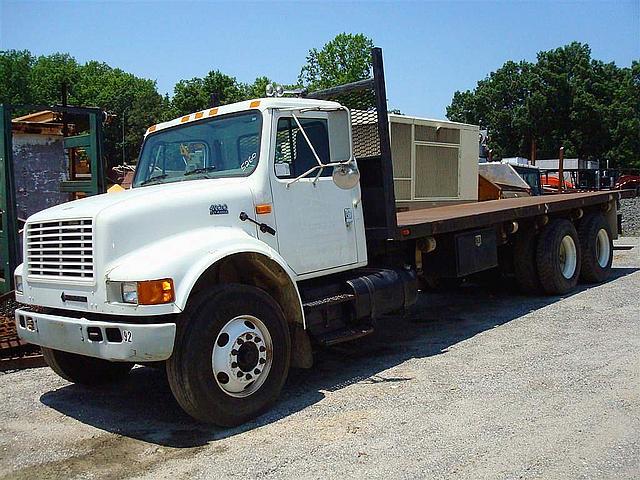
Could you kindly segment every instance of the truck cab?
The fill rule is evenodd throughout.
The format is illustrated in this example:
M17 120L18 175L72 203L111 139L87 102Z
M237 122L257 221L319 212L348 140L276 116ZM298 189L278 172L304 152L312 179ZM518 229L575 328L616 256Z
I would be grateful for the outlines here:
M127 316L181 313L198 276L218 257L253 250L282 265L293 282L326 275L367 265L367 254L359 184L356 180L351 188L338 188L333 178L334 166L349 166L357 175L357 164L351 153L349 111L336 103L305 99L271 98L212 108L148 128L131 190L89 198L48 209L30 217L26 226L25 263L18 267L18 300L29 305L37 296L39 306ZM171 301L146 305L136 302L125 283L166 277L171 280ZM171 274L168 278L166 261L171 263Z

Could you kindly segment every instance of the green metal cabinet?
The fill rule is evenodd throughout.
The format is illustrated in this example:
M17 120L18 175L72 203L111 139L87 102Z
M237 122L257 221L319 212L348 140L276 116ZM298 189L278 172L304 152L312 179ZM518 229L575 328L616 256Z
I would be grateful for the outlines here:
M90 178L77 179L70 162L69 180L61 181L59 187L61 192L78 193L93 195L105 192L105 178L103 154L103 137L102 122L105 112L96 108L32 105L14 105L0 104L0 210L1 220L0 243L0 295L13 289L14 285L13 272L17 266L18 250L20 243L18 221L16 211L16 198L13 151L12 112L19 110L47 110L76 116L87 115L89 127L88 133L63 138L64 150L68 157L72 158L71 151L82 148L88 156L90 167Z

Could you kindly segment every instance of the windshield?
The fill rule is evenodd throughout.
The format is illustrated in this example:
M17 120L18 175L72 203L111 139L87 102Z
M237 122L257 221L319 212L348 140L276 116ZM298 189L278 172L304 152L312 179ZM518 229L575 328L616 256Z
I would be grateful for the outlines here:
M247 176L253 172L258 163L262 117L259 111L250 111L241 113L218 117L195 123L191 123L160 131L147 137L140 155L133 185L137 187L146 185L204 178Z

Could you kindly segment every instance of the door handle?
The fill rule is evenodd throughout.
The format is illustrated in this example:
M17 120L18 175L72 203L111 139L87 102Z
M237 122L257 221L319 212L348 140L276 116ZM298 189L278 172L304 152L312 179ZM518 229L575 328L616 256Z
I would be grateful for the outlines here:
M344 216L345 224L348 228L353 222L353 212L352 208L345 208L344 211Z

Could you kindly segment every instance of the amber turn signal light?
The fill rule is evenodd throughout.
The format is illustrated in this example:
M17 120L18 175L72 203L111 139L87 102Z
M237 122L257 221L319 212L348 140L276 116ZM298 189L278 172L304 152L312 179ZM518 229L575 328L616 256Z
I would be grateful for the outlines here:
M169 303L173 302L175 298L173 280L168 278L164 279L138 282L137 286L138 298L138 304L143 305L152 305Z
M257 204L255 210L256 210L256 214L267 214L272 212L272 206L269 204Z

